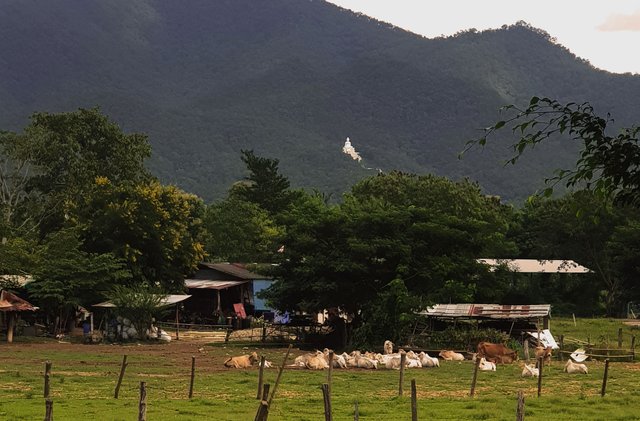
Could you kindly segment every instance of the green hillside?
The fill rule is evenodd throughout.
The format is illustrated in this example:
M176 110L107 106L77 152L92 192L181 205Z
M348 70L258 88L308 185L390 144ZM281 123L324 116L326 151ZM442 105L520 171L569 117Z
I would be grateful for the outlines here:
M244 172L239 150L254 149L257 154L280 159L282 171L295 185L338 195L360 178L376 172L362 167L473 178L489 193L518 201L535 190L551 169L573 163L576 145L557 142L535 149L529 159L512 169L501 164L509 155L505 138L482 151L473 151L460 161L456 158L466 141L497 119L497 108L508 103L525 103L532 95L549 96L565 101L589 101L603 114L610 112L621 126L639 122L640 76L616 75L596 69L553 41L545 32L520 24L483 32L468 31L449 38L427 39L322 1L279 0L153 1L83 1L31 2L8 0L0 10L0 129L19 130L33 111L57 112L99 106L126 130L148 133L154 150L148 167L165 183L170 181L209 200L221 197ZM347 135L364 158L363 167L341 153L341 147Z

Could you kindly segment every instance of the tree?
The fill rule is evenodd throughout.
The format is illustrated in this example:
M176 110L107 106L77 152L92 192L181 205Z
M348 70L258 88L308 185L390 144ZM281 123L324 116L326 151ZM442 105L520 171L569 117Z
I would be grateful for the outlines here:
M282 233L282 228L276 225L268 213L255 203L244 201L233 196L225 200L207 207L204 219L204 226L208 233L206 244L206 251L209 257L215 260L235 262L269 262L273 260L274 255L280 246L278 240Z
M131 286L115 285L108 293L109 300L116 306L118 314L123 317L129 319L136 330L139 339L148 339L148 332L152 326L153 319L162 313L161 304L166 295L160 289L151 287L145 284L140 284Z
M394 299L398 305L397 319L408 313L410 308L423 307L434 301L460 301L473 299L477 275L487 270L475 260L488 251L513 252L514 245L505 239L508 208L502 207L495 199L482 195L477 185L467 181L452 182L441 177L391 173L365 179L356 185L341 205L327 205L318 197L308 196L306 200L292 205L291 218L284 237L285 250L275 271L278 281L264 294L277 309L316 311L337 306L352 317L356 326L365 326L380 308L391 306ZM403 287L413 299L404 300Z
M554 136L566 134L576 141L581 142L582 150L574 168L557 170L555 175L547 181L552 185L545 190L545 195L550 195L556 183L564 181L567 187L582 187L591 188L620 202L640 205L640 160L639 127L624 128L615 136L607 135L607 128L613 120L608 116L603 118L595 114L593 107L588 103L578 104L574 103L562 104L553 99L532 97L527 108L521 108L511 105L503 107L504 111L512 113L504 120L499 121L485 130L484 136L468 143L467 147L486 144L488 138L504 127L510 127L519 138L513 145L514 155L508 162L514 164L518 161L526 150Z
M230 196L235 196L241 199L258 205L272 216L284 210L291 202L293 194L289 191L290 183L288 179L280 173L278 168L279 160L260 157L255 155L252 150L241 150L241 158L250 172L245 181L235 185L230 192Z
M184 277L195 269L204 256L204 249L202 243L202 218L204 211L202 201L194 195L186 193L173 186L165 186L156 182L116 186L105 177L98 177L94 182L92 190L78 206L78 221L72 221L83 227L83 237L87 251L99 253L112 253L126 262L136 283L146 282L150 285L160 284L167 291L182 291Z
M62 328L78 306L89 306L103 299L107 291L115 284L123 282L131 277L131 273L127 269L123 262L110 253L88 253L82 250L82 243L77 229L63 229L47 237L38 252L38 265L33 268L34 281L27 285L28 292L40 306L53 316L58 316Z

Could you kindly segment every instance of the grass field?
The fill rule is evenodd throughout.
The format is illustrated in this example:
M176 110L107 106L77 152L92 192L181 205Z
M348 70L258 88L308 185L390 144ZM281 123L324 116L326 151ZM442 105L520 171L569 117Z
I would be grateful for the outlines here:
M181 341L163 345L86 345L35 341L0 344L0 420L31 420L44 418L43 379L44 361L53 361L51 391L54 402L54 420L136 420L140 380L147 382L148 420L253 420L257 407L257 368L244 370L227 369L221 364L228 356L246 353L252 350L235 347L205 346L201 343ZM521 390L526 394L526 420L640 420L640 363L610 363L607 396L600 397L604 363L588 361L589 375L568 375L562 372L562 364L556 361L544 372L542 397L537 398L537 380L520 378L521 365L499 366L498 372L479 372L475 399L468 397L473 368L471 361L443 363L437 369L408 369L405 374L404 397L397 397L399 372L394 370L333 370L332 399L334 420L353 420L354 401L358 400L360 420L410 420L410 380L415 379L417 384L419 420L514 420L517 392ZM326 380L326 372L287 368L284 373L270 412L270 420L324 420L321 386ZM603 319L579 319L575 327L572 320L554 319L551 327L554 334L582 338L610 337L617 345L617 332L622 322ZM123 353L127 354L129 363L118 401L113 396ZM257 349L276 365L280 365L286 349ZM196 377L193 400L187 399L192 354L196 356ZM277 369L267 369L265 381L274 384ZM635 329L624 327L626 333L635 334ZM295 349L291 356L300 355Z

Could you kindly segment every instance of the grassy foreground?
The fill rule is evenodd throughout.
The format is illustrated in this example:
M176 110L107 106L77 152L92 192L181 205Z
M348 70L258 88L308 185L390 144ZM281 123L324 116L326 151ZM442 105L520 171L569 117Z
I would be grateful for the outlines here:
M148 420L253 420L257 407L257 369L235 370L223 368L222 363L228 356L246 353L252 350L229 347L204 347L206 354L197 350L202 344L175 342L165 345L98 345L60 344L54 342L0 344L0 420L31 420L44 418L43 379L44 362L49 359L53 364L51 385L55 419L136 420L137 414L139 381L147 382ZM405 372L404 397L398 397L399 372L394 370L333 370L333 420L353 420L354 401L358 400L360 420L390 420L411 419L410 400L410 380L415 379L417 384L419 420L511 420L515 419L516 395L520 389L526 394L526 420L640 420L640 391L638 387L639 363L610 363L607 396L600 397L604 366L603 362L588 362L589 375L568 375L562 372L561 362L555 362L544 372L542 397L538 398L536 379L522 379L520 365L498 366L498 372L479 372L475 399L468 397L473 367L471 361L443 363L439 369L410 369ZM321 386L328 373L296 369L286 369L272 406L269 420L324 420ZM577 324L587 335L616 337L620 322L597 321L592 330L585 326L588 322L581 318ZM113 396L122 354L127 354L129 363L118 401ZM193 400L187 399L192 354L196 356L196 377ZM280 364L286 351L282 349L261 350L274 365ZM268 369L265 381L274 385L277 369ZM577 332L570 332L574 322L570 320L563 334L581 337ZM555 335L560 328L558 321L551 325ZM611 332L597 333L603 327L611 328Z

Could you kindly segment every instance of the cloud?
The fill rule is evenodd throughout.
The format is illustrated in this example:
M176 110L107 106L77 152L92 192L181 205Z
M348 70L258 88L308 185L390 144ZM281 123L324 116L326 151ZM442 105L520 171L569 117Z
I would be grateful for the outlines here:
M596 28L601 31L635 31L640 32L640 9L628 15L622 14L613 14L608 16L604 23L603 23Z

